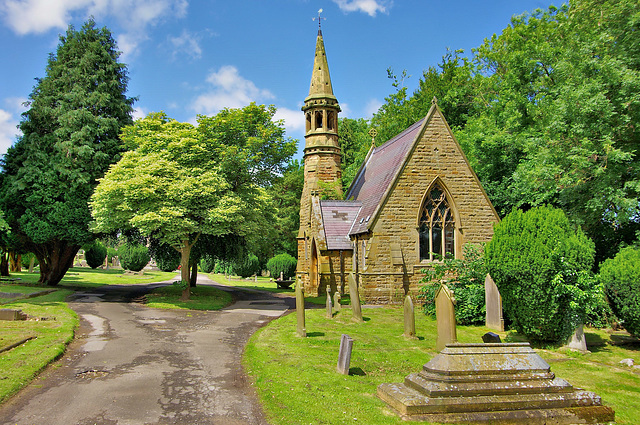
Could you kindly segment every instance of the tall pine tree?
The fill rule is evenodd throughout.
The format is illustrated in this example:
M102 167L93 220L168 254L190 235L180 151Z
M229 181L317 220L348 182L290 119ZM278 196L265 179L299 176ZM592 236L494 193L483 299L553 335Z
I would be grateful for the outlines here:
M60 41L56 53L49 56L45 77L38 80L28 100L29 109L24 114L19 127L23 134L2 160L2 205L12 229L24 245L37 256L40 266L40 284L57 285L71 265L78 248L94 238L88 227L91 217L87 203L97 183L97 179L103 176L110 164L118 161L123 150L119 137L121 127L132 123L131 113L134 100L125 95L128 80L126 66L118 61L120 53L110 32L106 27L98 28L93 20L88 20L78 32L71 25Z

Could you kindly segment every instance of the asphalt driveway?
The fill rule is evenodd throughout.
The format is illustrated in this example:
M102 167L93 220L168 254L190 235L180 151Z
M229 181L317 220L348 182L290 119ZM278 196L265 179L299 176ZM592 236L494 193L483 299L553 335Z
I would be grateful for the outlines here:
M81 316L81 327L64 356L24 390L0 407L0 423L25 425L40 424L81 425L98 424L205 424L250 425L267 423L256 396L241 367L241 357L248 338L260 327L294 307L295 299L257 291L232 290L237 301L231 306L218 312L152 309L134 301L148 288L139 286L102 287L92 292L77 293L70 305ZM214 284L205 276L199 276L199 284Z

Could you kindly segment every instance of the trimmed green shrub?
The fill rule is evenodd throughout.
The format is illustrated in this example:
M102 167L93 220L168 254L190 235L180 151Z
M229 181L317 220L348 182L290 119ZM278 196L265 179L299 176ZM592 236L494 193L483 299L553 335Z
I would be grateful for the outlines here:
M611 302L611 306L618 318L622 320L622 326L630 333L636 336L640 336L640 248L634 247L626 247L621 250L613 259L609 259L603 262L600 269L599 277L605 288L607 296Z
M484 280L487 273L485 262L483 257L484 245L465 244L463 248L463 259L446 258L440 263L435 261L430 268L421 270L427 275L420 281L424 284L417 297L423 304L425 314L435 317L435 294L441 283L445 283L453 293L456 300L455 312L457 323L461 325L469 325L484 324L485 318L485 303Z
M84 250L85 252L85 259L88 265L93 269L95 269L103 265L105 258L107 254L107 248L102 242L98 241L94 241L92 244L85 246Z
M181 254L176 249L169 245L153 239L149 247L149 254L155 261L157 266L161 271L170 272L178 269L181 261Z
M244 278L257 274L260 270L259 260L257 256L253 254L249 254L241 260L234 262L233 267L233 272L237 275Z
M269 272L274 279L279 279L282 272L284 279L290 279L295 276L297 265L297 260L292 256L286 253L276 255L267 261L266 267Z
M134 271L140 271L147 265L150 260L150 256L147 247L141 244L134 244L126 243L120 247L117 252L120 259L120 264L124 269Z
M562 210L546 206L525 212L514 210L495 226L493 239L486 245L485 255L487 267L501 293L505 315L511 320L513 327L533 341L564 342L573 332L578 324L586 322L588 308L600 302L596 280L592 278L591 271L595 254L594 243L580 230L572 226Z
M200 268L202 272L206 273L210 273L214 269L215 265L216 265L215 260L212 256L208 255L203 255L200 260L199 265Z

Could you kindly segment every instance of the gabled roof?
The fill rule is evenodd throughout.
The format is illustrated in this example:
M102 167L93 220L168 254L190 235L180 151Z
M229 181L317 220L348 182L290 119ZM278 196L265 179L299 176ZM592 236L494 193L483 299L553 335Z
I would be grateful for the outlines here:
M332 200L328 201L320 201L320 208L322 216L322 226L324 230L327 249L332 250L352 250L352 244L349 235L352 225L362 206L362 203L358 201L343 201Z
M412 147L421 134L423 125L428 119L432 111L429 115L411 126L404 131L380 146L372 149L351 186L346 198L361 202L362 206L349 234L354 235L368 231L370 221L374 216L389 189L403 165Z

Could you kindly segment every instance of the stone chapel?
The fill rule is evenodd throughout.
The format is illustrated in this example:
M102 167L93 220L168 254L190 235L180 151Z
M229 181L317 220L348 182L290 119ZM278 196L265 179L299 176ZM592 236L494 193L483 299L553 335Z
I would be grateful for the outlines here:
M304 185L301 199L297 277L303 282L306 295L314 296L325 292L328 285L334 291L344 292L349 274L354 274L362 297L369 303L385 303L403 300L406 294L413 294L420 288L419 281L424 275L419 271L442 256L461 257L463 244L488 242L493 234L493 225L499 221L499 217L455 138L435 100L426 116L402 132L379 146L372 146L343 200L321 200L322 187L340 188L341 172L341 153L338 129L339 104L333 92L322 33L319 29L317 37L314 62L309 93L302 108L306 122L304 157Z

